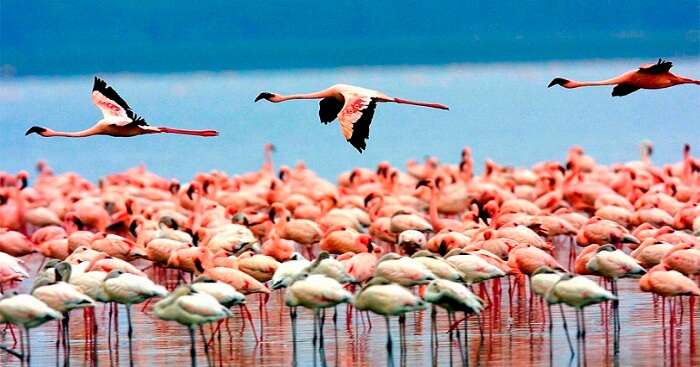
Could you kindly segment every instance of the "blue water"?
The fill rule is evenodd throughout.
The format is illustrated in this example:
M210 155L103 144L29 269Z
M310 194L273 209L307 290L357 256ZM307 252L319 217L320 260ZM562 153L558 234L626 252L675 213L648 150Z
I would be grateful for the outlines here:
M478 166L486 157L505 164L524 166L543 160L563 159L569 146L578 144L599 161L605 163L637 159L639 142L647 138L655 143L654 161L661 163L679 160L683 143L700 144L700 88L694 84L656 91L640 91L622 98L611 98L609 87L569 90L545 87L554 75L578 79L604 79L651 60L596 60L592 61L509 64L470 64L428 67L362 67L341 69L172 74L127 74L103 75L130 104L134 110L155 125L161 124L184 128L213 128L221 131L220 137L207 139L166 135L129 138L45 139L35 135L24 137L25 129L36 124L62 130L82 130L102 117L90 100L92 76L48 77L28 77L0 80L0 170L31 169L37 160L45 159L58 171L75 171L91 179L141 164L164 176L188 179L196 172L218 169L233 173L258 169L262 162L262 144L270 142L277 146L276 163L290 165L302 160L322 175L332 179L342 171L358 166L373 166L384 159L396 164L431 154L444 161L456 161L463 146L471 146ZM379 106L371 127L371 136L365 154L360 154L345 142L336 123L324 127L318 120L316 101L295 101L279 104L252 101L259 91L267 90L285 93L315 91L340 82L375 88L393 96L446 103L452 110L446 111L387 104ZM700 78L700 58L674 60L676 73Z

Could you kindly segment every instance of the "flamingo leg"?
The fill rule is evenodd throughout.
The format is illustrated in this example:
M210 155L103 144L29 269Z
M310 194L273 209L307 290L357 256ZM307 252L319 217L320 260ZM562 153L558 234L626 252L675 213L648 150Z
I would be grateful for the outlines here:
M1 344L0 345L0 350L2 350L19 359L21 360L25 357L21 353L14 350L8 346Z
M464 315L464 340L465 358L466 366L469 366L470 361L469 356L469 351L468 324L467 320L468 314L465 310Z
M191 363L191 367L196 367L196 354L195 343L194 328L191 324L188 328L190 338L191 346L190 351Z
M249 310L245 304L244 304L242 305L241 306L243 311L244 311L246 319L248 320L253 332L254 337L256 341L256 342L260 342L260 338L259 340L257 334L252 318L252 315Z
M569 348L572 356L575 354L571 339L569 335L567 323L563 307L560 303L559 306L562 318L564 331L565 333Z
M127 334L128 336L129 358L129 363L131 367L133 367L133 356L132 341L133 331L131 319L130 304L125 304L126 313L128 325L128 330Z
M209 348L204 331L203 325L199 325L200 335L204 344L204 349L207 361L207 365L209 366L213 365L211 363L211 357L209 352Z
M392 343L391 332L390 321L388 316L385 316L386 325L387 333L387 345L386 343L387 350L391 355L392 351Z

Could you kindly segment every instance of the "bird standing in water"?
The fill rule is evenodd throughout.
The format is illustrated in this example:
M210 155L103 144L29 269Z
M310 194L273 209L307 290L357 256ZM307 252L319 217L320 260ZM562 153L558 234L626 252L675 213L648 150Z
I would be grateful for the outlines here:
M447 106L440 104L407 100L388 96L378 91L342 84L337 84L318 92L303 94L283 95L267 92L260 93L256 98L256 102L262 99L275 103L296 99L320 99L319 117L322 123L327 124L338 118L345 139L361 153L366 149L366 141L369 137L369 129L377 102L390 102L402 104L408 104L446 110L450 110Z
M590 82L581 82L558 77L552 80L548 86L549 87L556 85L569 89L588 86L595 86L616 85L613 89L612 96L624 96L634 92L640 89L661 89L683 84L696 84L700 85L700 80L696 80L676 75L670 72L672 66L672 62L659 59L656 64L649 64L641 65L638 69L629 71L618 76L607 80Z
M103 112L103 119L99 120L95 125L85 130L74 132L62 132L39 126L34 126L27 130L26 135L36 133L44 137L71 137L76 138L97 135L106 135L116 137L130 137L138 135L161 133L179 134L209 137L217 136L218 132L214 130L189 130L151 126L143 118L135 114L125 100L121 98L117 92L103 80L95 77L92 94L93 103Z

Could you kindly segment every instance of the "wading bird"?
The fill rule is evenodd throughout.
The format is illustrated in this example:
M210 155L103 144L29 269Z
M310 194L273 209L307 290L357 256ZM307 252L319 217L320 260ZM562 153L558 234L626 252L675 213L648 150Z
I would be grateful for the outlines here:
M646 64L642 65L636 70L632 70L610 79L601 81L587 82L581 82L558 77L552 80L548 86L559 85L565 88L569 89L588 86L596 86L615 85L612 92L612 96L624 96L634 92L640 89L661 89L683 84L696 84L700 85L700 80L696 80L676 75L670 72L673 63L669 61L659 59L656 64Z
M103 80L95 77L92 94L93 103L103 112L103 119L99 120L94 126L84 130L75 132L62 132L35 125L26 131L25 135L36 133L44 137L69 137L76 138L97 135L106 135L116 137L130 137L138 135L161 133L179 134L209 137L217 136L218 132L214 130L190 130L151 126L143 118L135 114L125 100L120 97L114 89Z
M6 294L0 297L0 322L11 323L20 326L25 330L27 347L26 356L20 355L30 366L31 351L30 334L29 336L30 329L37 327L51 320L59 320L64 319L62 315L34 296L26 294L18 294L15 292L10 294ZM8 352L13 353L9 349Z
M363 88L349 85L337 84L319 92L304 94L283 95L267 92L260 93L256 98L256 102L262 99L275 103L296 99L320 99L319 117L322 123L327 124L338 118L345 139L361 153L366 147L366 141L369 137L369 130L377 102L389 102L448 110L447 106L440 104L407 100L388 96L378 91Z

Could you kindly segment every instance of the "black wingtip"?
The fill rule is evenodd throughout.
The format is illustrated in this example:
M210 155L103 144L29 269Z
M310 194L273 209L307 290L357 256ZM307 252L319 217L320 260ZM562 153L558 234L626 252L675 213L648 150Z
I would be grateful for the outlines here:
M261 92L255 99L254 101L256 102L262 99L270 100L268 99L274 96L274 94L267 92Z
M93 88L92 90L94 91L98 90L103 90L106 86L106 82L102 79L96 76L94 78Z
M558 78L554 78L548 85L548 89L549 88L555 85L559 85L561 86L570 81L568 80L563 78L557 77Z
M25 134L25 136L35 133L40 134L46 131L47 131L47 129L43 127L37 126L33 126L27 130Z

